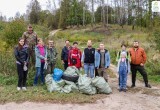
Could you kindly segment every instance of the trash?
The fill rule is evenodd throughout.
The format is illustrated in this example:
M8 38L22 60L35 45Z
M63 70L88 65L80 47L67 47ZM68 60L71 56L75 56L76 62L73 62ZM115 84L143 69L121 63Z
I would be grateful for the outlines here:
M45 78L46 86L47 86L47 90L50 92L56 91L60 91L61 89L61 88L53 79L51 74L47 74Z
M67 67L67 68L64 72L64 74L71 75L71 76L78 75L80 74L79 70L74 66L69 66L71 67Z
M92 95L97 93L96 88L91 85L91 78L87 77L86 74L84 75L80 75L79 79L78 80L78 84L80 92L83 92L81 93Z
M63 74L63 71L61 69L55 68L54 70L53 79L56 81L60 81Z
M78 81L79 75L80 73L78 69L74 66L71 66L69 67L65 70L63 76L62 74L62 79L69 81L76 82Z
M97 88L99 93L103 93L108 94L112 92L112 90L109 85L105 80L103 77L97 77L99 76L95 77L92 81L92 84Z

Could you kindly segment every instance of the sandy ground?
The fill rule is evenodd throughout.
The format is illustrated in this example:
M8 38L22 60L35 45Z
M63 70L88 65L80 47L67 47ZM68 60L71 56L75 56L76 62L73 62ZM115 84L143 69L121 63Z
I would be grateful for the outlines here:
M114 92L107 97L108 98L97 100L97 102L92 104L60 104L44 103L40 103L26 102L18 104L13 102L14 103L8 103L4 105L0 105L0 110L91 110L89 109L96 110L160 110L160 88L156 87L152 87L151 89L145 88L143 83L139 81L137 81L137 83L136 88L133 89L129 88L127 92L119 92L117 89L117 78L110 78L109 82ZM129 75L128 80L128 86L132 85L131 84L131 79ZM115 71L115 67L112 65L110 68L114 71Z

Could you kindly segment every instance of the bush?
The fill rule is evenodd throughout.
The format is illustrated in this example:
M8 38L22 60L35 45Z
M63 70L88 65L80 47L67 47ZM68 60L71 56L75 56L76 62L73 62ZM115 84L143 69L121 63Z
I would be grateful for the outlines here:
M4 40L6 43L6 48L12 47L16 44L17 44L19 37L21 37L26 28L25 24L23 20L15 20L11 22L5 27L4 32Z

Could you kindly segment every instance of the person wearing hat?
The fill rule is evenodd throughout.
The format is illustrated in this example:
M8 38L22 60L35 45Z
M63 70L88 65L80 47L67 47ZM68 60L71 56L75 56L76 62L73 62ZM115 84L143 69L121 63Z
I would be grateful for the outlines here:
M29 24L27 28L27 31L23 33L22 38L24 38L24 43L29 46L29 53L31 61L32 67L35 63L35 46L36 46L38 42L37 41L38 36L37 36L36 32L34 32L31 24Z
M121 57L118 61L117 71L119 75L119 91L121 92L122 91L126 92L127 88L126 89L127 81L127 76L129 72L130 74L130 63L128 59L127 60L126 55L127 57L126 52L122 52L121 55Z

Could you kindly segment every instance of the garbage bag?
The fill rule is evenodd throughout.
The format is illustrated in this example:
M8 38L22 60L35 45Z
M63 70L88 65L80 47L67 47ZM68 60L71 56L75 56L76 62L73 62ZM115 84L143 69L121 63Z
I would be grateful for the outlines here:
M91 78L87 77L86 73L85 75L80 75L79 79L78 80L78 84L80 92L83 92L81 93L92 95L97 93L96 88L92 86L91 82Z
M66 93L75 92L73 91L78 91L78 88L74 82L68 81L65 80L66 85L65 85L63 89L62 87L62 92Z
M45 78L45 82L47 83L45 83L47 87L47 90L50 92L56 91L60 91L61 89L61 88L53 79L51 74L47 74Z
M71 67L67 67L67 68L64 72L64 74L71 75L71 76L78 75L80 74L79 70L74 66L69 66Z
M60 81L63 74L63 71L60 69L56 68L52 71L54 71L53 78L55 81Z
M61 87L64 87L65 86L65 82L62 78L61 80L56 83Z
M112 90L109 85L105 80L103 77L97 77L99 76L95 77L96 78L92 79L92 84L97 88L99 93L103 93L108 94L112 92Z

